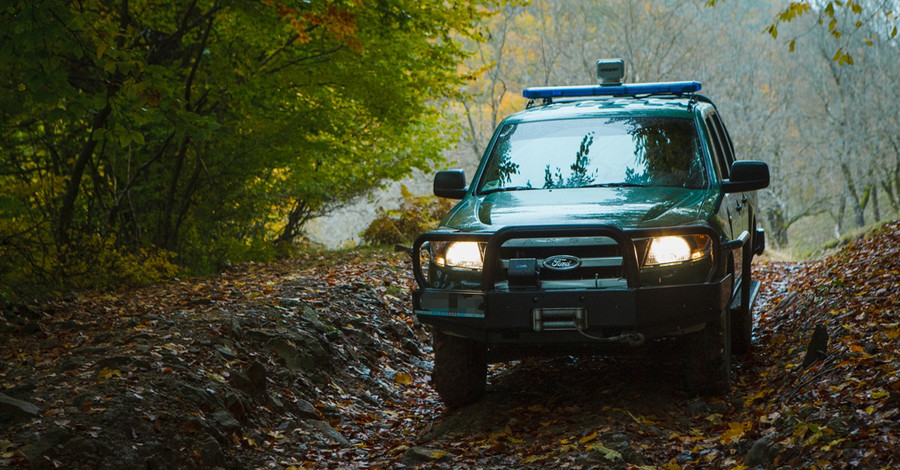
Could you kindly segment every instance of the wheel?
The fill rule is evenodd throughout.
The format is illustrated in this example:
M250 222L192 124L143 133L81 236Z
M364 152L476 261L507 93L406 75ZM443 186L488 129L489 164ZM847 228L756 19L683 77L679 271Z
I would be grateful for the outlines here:
M751 266L752 262L755 228L754 224L751 237L745 245L743 249L742 262L742 272L741 287L740 291L741 299L740 307L736 310L732 310L731 328L732 344L732 352L737 355L743 355L750 351L752 344L752 313L750 304L751 284Z
M727 394L731 387L731 361L730 328L727 314L723 314L724 321L709 322L703 330L691 336L691 342L688 346L687 375L691 391L700 395L720 395Z
M691 393L702 395L723 395L730 392L731 384L731 334L732 330L730 308L726 305L715 320L708 322L702 331L686 336L686 375Z
M484 394L486 386L487 366L485 348L482 344L470 339L448 335L434 328L432 334L434 357L434 366L432 376L432 384L446 406L450 409L455 409L474 402Z

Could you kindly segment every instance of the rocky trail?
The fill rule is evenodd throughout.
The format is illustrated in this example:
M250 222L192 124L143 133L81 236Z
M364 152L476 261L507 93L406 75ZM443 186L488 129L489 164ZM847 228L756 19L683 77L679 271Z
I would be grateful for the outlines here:
M487 397L455 412L444 409L428 383L431 360L428 333L411 315L408 294L413 285L408 261L393 253L366 251L310 256L284 262L242 266L213 278L188 280L127 292L85 293L57 299L2 307L0 334L0 467L23 468L542 468L686 469L691 468L897 468L900 460L900 223L895 222L816 263L759 262L755 274L763 280L753 352L734 361L735 388L729 396L702 398L687 395L672 358L672 345L662 343L634 356L537 359L491 366ZM816 329L827 342L823 352L807 357L808 344Z

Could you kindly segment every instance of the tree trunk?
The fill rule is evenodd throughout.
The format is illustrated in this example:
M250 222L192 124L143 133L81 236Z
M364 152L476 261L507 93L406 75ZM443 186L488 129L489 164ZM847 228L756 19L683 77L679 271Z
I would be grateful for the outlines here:
M61 245L68 242L69 238L68 234L74 217L74 208L83 174L89 160L92 156L97 143L93 136L95 130L104 126L111 112L111 107L108 102L106 106L95 116L94 121L71 172L61 204L58 223L57 240Z
M788 243L788 236L784 213L781 207L775 209L766 213L769 223L769 228L773 240L778 247L785 247Z
M167 191L164 205L162 209L158 226L156 240L156 245L164 249L171 250L174 244L174 237L171 230L173 214L175 210L175 196L183 167L189 138L185 136L180 147L175 155L175 165L172 171Z
M878 203L878 195L877 193L878 187L877 183L872 183L870 196L872 204L873 210L874 218L876 222L880 221L881 219L880 209Z
M305 201L298 201L288 213L288 220L281 234L275 240L276 245L283 245L291 243L296 237L300 235L300 231L302 227L309 218L310 214L308 210Z

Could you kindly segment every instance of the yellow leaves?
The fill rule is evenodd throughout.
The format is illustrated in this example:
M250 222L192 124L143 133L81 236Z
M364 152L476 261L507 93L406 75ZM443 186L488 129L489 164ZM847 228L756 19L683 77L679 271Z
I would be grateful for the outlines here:
M821 445L821 450L827 452L831 451L835 446L846 440L844 438L840 438L838 439L832 440L829 444L822 446Z
M764 399L772 390L771 388L767 388L757 392L753 394L747 395L744 396L744 406L748 407L755 401L759 399Z
M579 439L578 442L581 444L585 444L597 438L598 433L596 432L598 431L594 431L594 432L590 434Z
M708 421L713 424L721 424L722 420L722 415L718 413L714 413L714 414L709 415L704 418L707 422ZM692 431L694 431L693 428Z
M108 379L113 376L121 377L122 375L120 370L116 369L109 369L108 367L104 367L98 374L98 378L104 380Z
M625 413L629 415L637 424L647 424L651 425L655 424L655 422L642 416L636 416L629 411L625 410Z
M781 21L789 22L798 17L804 14L810 10L810 4L807 2L792 2L789 6L778 15L778 19Z
M402 385L410 385L414 382L412 378L408 373L403 372L399 372L395 375L394 380L395 382Z
M821 429L813 434L803 442L803 446L807 446L816 444L823 436Z
M14 453L9 450L13 448L13 444L11 441L4 439L0 439L0 458L4 458L4 459L13 457Z
M744 433L752 428L752 421L748 421L744 422L729 422L727 431L723 432L719 439L721 443L726 444L739 441L742 437Z
M603 458L612 462L619 460L622 460L622 455L618 451L611 449L607 448L601 444L596 444L590 447L592 450L601 454Z
M844 52L843 48L839 48L836 52L832 60L837 62L841 65L853 65L853 60L849 53ZM836 33L840 36L840 33L834 30L833 34Z
M676 462L674 458L672 460L665 464L662 468L662 469L667 470L681 470L682 467Z
M225 383L226 379L220 374L214 372L204 371L203 370L204 375L208 378L216 382L221 383Z

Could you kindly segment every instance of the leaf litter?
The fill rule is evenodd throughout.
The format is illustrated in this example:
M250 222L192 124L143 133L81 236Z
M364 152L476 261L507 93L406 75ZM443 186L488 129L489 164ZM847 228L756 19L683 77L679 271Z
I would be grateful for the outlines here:
M684 469L705 468L896 468L900 433L900 223L894 222L818 262L794 263L760 261L754 273L763 282L752 353L735 361L734 389L728 396L699 398L686 393L677 367L672 367L672 344L664 343L636 356L539 358L491 366L487 397L465 408L447 413L428 383L431 361L428 333L412 316L408 299L413 282L408 261L391 253L359 252L303 257L285 262L243 265L214 278L188 280L129 292L83 293L65 298L5 307L0 322L5 340L0 347L0 392L5 397L0 435L0 465L31 468L140 466L154 468L570 468ZM804 368L808 342L817 326L828 332L823 355Z

